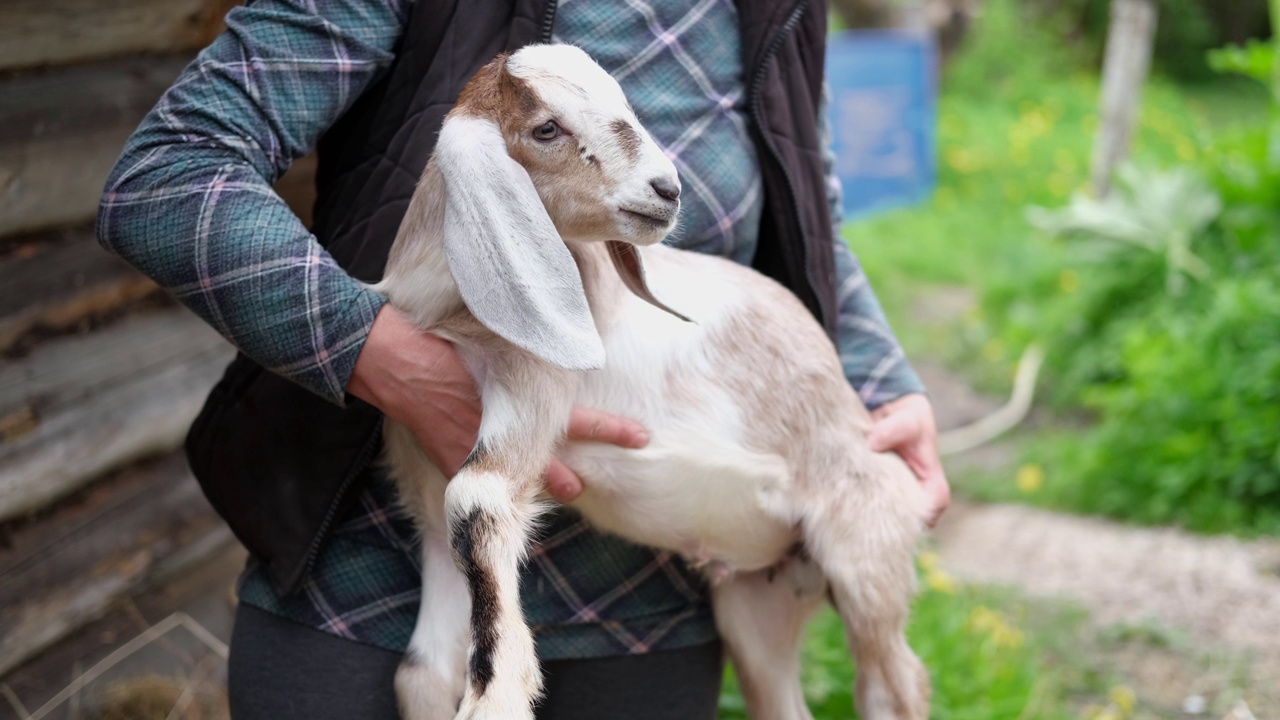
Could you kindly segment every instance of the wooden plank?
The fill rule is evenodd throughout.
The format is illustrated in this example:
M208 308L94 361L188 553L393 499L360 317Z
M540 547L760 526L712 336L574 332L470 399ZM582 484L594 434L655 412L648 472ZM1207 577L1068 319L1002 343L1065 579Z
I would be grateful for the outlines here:
M1133 131L1137 123L1142 89L1150 67L1157 19L1157 10L1153 0L1113 0L1103 71L1101 116L1091 163L1091 180L1095 196L1103 197L1108 194L1113 171L1128 155Z
M16 429L0 435L0 520L36 510L73 491L104 472L143 456L170 451L178 447L211 387L233 354L230 346L201 321L183 310L169 310L138 317L86 336L60 338L37 347L29 356L0 364L0 426L6 418L17 418Z
M209 506L180 456L172 455L106 478L36 521L18 524L7 533L9 542L0 552L0 677L70 633L102 616L118 599L163 578L220 553L234 542L229 531Z
M125 142L190 58L184 55L175 57L131 59L0 81L0 236L89 222L94 220L104 184ZM313 184L314 162L303 160L281 182L281 188L308 188ZM310 199L293 191L295 212L310 221Z
M64 138L109 126L136 126L193 56L185 53L173 56L126 59L62 69L57 71L19 75L0 81L0 142L7 146L18 145L35 140Z
M122 145L189 59L185 58L137 59L7 80L0 89L0 173L0 235L93 220L106 177L118 157Z
M33 332L65 332L92 318L111 312L158 291L157 287L123 261L100 247L90 228L24 238L0 261L0 356L10 351L18 341Z
M184 612L224 643L229 642L234 622L235 600L231 590L245 563L245 551L236 544L186 569L179 578L156 581L118 601L101 620L87 624L0 679L28 709L34 709L43 705L87 669L175 612ZM162 644L156 645L143 657L135 656L102 681L112 685L121 678L149 675L172 676L186 680L211 651L186 630L167 634ZM104 688L101 684L85 687L80 699L88 701ZM7 705L0 699L0 720L22 720L16 713L6 714ZM75 718L75 713L55 714L51 718ZM225 713L200 717L227 717ZM87 712L79 717L94 717Z
M0 9L0 70L74 62L140 53L161 53L198 49L209 43L223 28L223 18L228 10L239 3L234 0L20 0L5 0Z

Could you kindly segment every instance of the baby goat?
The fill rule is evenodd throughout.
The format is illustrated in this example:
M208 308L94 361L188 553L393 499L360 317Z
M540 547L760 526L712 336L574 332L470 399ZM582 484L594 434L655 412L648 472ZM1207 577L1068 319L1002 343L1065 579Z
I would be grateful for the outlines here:
M530 718L542 684L530 631L521 617L518 571L543 504L541 480L576 404L635 419L652 438L642 451L592 443L570 444L559 456L584 479L586 489L574 505L594 526L641 544L681 553L710 576L716 620L755 720L809 719L798 677L802 623L828 597L842 618L858 665L857 704L864 720L925 720L929 678L902 635L915 580L912 552L923 527L923 492L900 458L868 450L869 415L846 381L832 343L799 301L777 283L729 261L661 246L677 217L679 184L675 168L638 123L618 84L581 50L567 45L538 45L499 57L478 71L447 118L396 239L384 280L375 287L419 325L452 341L478 383L484 413L475 450L451 482L429 462L406 427L388 421L385 444L388 465L423 534L423 600L418 622L395 684L406 720L517 720Z

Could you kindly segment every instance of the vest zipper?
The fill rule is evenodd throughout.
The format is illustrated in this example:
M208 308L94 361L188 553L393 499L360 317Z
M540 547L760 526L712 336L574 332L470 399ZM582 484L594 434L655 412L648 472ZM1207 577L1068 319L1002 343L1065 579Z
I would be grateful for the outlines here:
M761 59L751 85L750 92L752 114L766 147L782 172L788 191L788 198L793 222L798 230L798 235L803 241L804 229L800 217L798 195L790 170L782 160L780 152L772 138L765 130L764 116L763 89L767 74L768 62L779 50L783 41L796 28L803 16L807 6L801 1L789 14L783 25L770 41ZM804 275L817 302L820 312L825 310L808 267L808 253L802 241L803 263ZM831 319L823 317L824 328Z
M312 569L324 540L341 507L345 505L345 496L356 479L367 467L381 444L383 421L379 419L369 437L362 446L359 454L343 479L335 495L335 499L329 506L318 530L313 537L300 572L296 577L291 579L290 586L296 584L298 579L308 574Z
M543 43L551 43L553 35L554 21L558 7L558 0L549 0L543 19L541 27L540 41Z

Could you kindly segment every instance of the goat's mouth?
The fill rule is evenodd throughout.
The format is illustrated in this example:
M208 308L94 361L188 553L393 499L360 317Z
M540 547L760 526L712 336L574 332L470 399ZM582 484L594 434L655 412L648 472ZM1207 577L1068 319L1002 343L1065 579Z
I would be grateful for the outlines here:
M665 229L671 225L673 218L671 214L660 215L624 208L619 209L624 217L638 221L644 226L654 230Z

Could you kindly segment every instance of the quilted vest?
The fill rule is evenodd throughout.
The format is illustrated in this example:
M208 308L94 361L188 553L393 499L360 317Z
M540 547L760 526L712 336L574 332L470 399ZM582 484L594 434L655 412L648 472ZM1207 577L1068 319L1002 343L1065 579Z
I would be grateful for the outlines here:
M417 0L395 60L385 77L367 90L320 141L313 233L352 276L367 281L379 280L397 230L419 176L433 150L439 128L467 80L497 54L551 38L556 9L556 0ZM189 432L186 447L190 464L207 497L243 544L265 564L279 593L294 589L369 468L380 446L381 415L374 408L353 398L341 409L240 356L229 367ZM834 336L837 306L831 228L816 120L824 68L827 0L737 0L753 137L760 160L766 201L754 267L789 287Z

